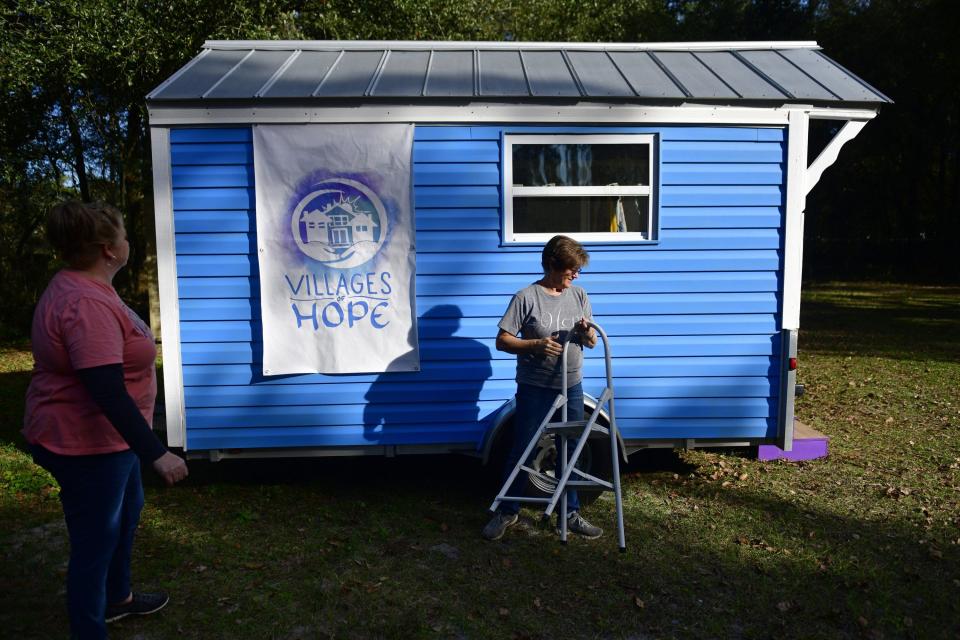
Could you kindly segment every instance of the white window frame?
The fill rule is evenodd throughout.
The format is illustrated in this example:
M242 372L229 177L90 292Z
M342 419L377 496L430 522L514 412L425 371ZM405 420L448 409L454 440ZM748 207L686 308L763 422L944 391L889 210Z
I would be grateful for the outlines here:
M636 232L617 233L611 232L582 232L565 234L580 242L593 243L651 242L656 240L656 222L654 214L654 182L658 174L654 161L655 134L582 134L568 133L546 134L513 134L505 133L503 139L504 225L504 244L543 244L557 233L514 233L513 202L515 197L534 196L566 197L575 196L647 196L647 207L648 233ZM648 145L649 186L520 186L513 183L512 147L516 144L644 144Z

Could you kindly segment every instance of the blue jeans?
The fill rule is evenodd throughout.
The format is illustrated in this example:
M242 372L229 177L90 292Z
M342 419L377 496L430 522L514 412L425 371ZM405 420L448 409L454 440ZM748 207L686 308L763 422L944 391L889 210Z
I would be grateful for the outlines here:
M560 390L524 384L518 384L516 396L516 411L514 417L513 443L506 460L503 482L507 479L519 460ZM584 410L582 382L568 388L567 420L583 420ZM526 490L528 475L521 471L508 490L507 495L522 496ZM515 514L519 512L520 503L516 501L502 501L498 510L504 514ZM579 502L577 492L570 489L567 493L568 513L579 510ZM560 445L560 436L555 436L557 451L557 477L559 480ZM559 410L552 420L559 421L561 412ZM572 451L572 446L568 446L568 456ZM530 465L529 459L524 463Z
M70 541L70 553L67 581L67 597L72 637L85 640L106 638L105 611L107 603L120 603L130 595L130 566L132 545L144 500L139 460L131 450L108 454L76 456L59 455L40 446L32 445L31 451L34 461L52 474L60 486L60 494Z

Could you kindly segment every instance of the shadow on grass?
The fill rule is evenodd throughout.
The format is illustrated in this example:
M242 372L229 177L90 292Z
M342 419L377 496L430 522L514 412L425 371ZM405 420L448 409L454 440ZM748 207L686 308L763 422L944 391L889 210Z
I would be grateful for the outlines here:
M479 535L496 482L475 460L457 455L395 458L190 461L191 477L177 488L160 490L148 471L148 505L137 546L135 570L139 580L174 592L171 614L113 627L113 637L329 637L647 637L760 638L954 637L960 633L956 579L960 578L958 547L919 544L918 539L944 538L948 532L922 530L905 521L870 521L814 507L808 498L784 499L761 486L725 487L697 476L698 468L674 450L653 450L637 453L623 469L628 553L615 552L612 502L601 499L586 514L609 531L601 540L560 546L553 531L517 526L499 544L482 541ZM19 637L48 637L51 628L65 628L57 569L67 553L62 546L53 551L41 540L29 540L0 557L0 569L18 588L7 593L0 623Z
M948 362L960 362L960 288L859 283L853 284L825 283L806 285L801 310L801 352L837 355L879 356L907 360L934 360Z

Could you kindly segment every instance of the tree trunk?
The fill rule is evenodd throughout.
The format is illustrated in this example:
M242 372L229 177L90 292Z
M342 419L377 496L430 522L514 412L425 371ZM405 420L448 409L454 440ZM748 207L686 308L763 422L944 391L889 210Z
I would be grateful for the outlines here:
M91 198L84 157L84 146L79 124L73 110L73 103L70 89L65 89L61 101L61 109L68 128L75 172L77 179L77 183L83 202L90 202Z

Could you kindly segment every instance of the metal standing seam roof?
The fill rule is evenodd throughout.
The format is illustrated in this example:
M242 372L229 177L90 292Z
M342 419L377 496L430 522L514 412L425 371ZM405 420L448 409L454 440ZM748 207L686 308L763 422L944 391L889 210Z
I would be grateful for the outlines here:
M892 102L889 98L823 54L815 42L671 43L652 44L468 42L288 41L207 41L202 52L146 97L152 103L208 101L247 101L357 99L484 99L522 101L561 99L745 102L874 103Z

